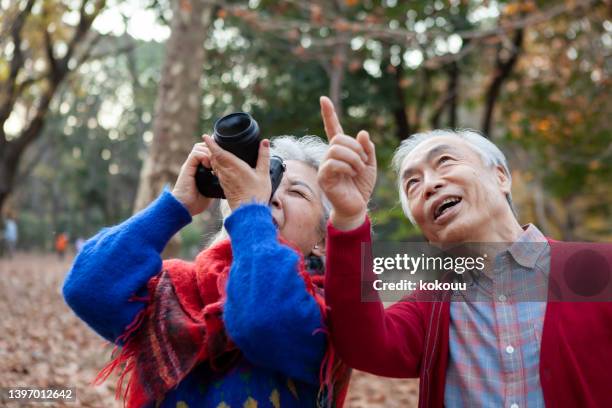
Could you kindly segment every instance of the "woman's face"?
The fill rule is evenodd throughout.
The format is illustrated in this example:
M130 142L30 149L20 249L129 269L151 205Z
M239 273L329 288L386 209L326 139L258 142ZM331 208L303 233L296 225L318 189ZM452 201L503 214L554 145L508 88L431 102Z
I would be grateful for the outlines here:
M317 178L317 172L314 168L303 162L292 160L285 161L286 169L282 180L271 201L271 208L274 221L278 228L282 237L297 246L305 256L313 253L320 256L324 250L324 228L322 228L322 219L324 214L322 202L322 192L318 185Z

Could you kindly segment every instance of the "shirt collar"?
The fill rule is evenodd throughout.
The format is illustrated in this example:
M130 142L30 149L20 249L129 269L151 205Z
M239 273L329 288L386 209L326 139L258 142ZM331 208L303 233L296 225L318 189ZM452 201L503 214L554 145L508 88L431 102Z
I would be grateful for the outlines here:
M536 226L532 224L528 224L522 227L523 231L516 241L508 248L508 251L517 263L522 266L533 269L535 266L543 251L548 244L548 240L546 238Z

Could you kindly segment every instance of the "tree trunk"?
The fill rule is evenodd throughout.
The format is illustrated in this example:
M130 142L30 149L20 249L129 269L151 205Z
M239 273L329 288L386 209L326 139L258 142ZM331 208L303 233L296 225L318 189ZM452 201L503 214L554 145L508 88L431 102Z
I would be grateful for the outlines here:
M408 116L406 110L406 100L403 87L402 86L402 80L404 75L403 64L403 60L395 69L393 73L394 90L396 96L397 104L393 110L393 115L396 125L396 137L400 142L410 136L411 130ZM403 55L403 48L400 54Z
M448 84L448 94L450 99L448 109L448 126L452 129L457 128L458 117L457 115L458 103L459 81L460 73L457 61L452 61L448 68L449 83Z
M505 60L502 55L508 51L504 49L503 44L500 44L497 52L496 61L495 72L487 90L486 96L485 109L482 121L481 131L485 137L491 138L491 128L494 118L494 109L503 84L510 75L515 65L522 50L524 34L522 27L515 32L512 42L512 49L509 50L509 55Z
M413 112L409 118L409 123L412 123L412 132L417 132L420 130L423 119L423 113L429 98L431 88L430 84L432 74L429 68L422 67L419 73L420 77L419 81L420 85L420 90L419 95L417 99L415 108L411 110Z
M346 31L340 30L336 32L336 43L331 62L324 60L322 64L328 75L330 83L329 88L329 96L335 108L338 118L341 119L344 111L342 101L342 88L345 76L350 40L350 36ZM336 0L331 3L331 8L336 16L344 16L346 11L345 3L341 0ZM319 6L324 10L328 4L324 1L318 1Z
M541 231L544 235L549 236L551 233L552 228L550 226L546 212L546 203L549 199L546 195L544 191L543 187L539 178L538 178L531 184L531 190L533 195L534 207L534 214L536 219L537 225Z
M0 210L2 209L10 193L11 193L17 168L17 156L11 152L10 146L4 146L6 147L0 150ZM2 219L2 211L0 211L0 222Z
M330 98L335 106L336 112L339 118L342 118L343 112L342 97L341 99L343 81L344 81L348 50L349 44L348 45L349 37L344 33L339 34L339 43L336 47L331 63L329 72L330 84Z
M204 57L204 42L212 16L213 6L197 0L174 0L171 34L166 45L166 53L156 103L153 127L153 139L148 156L145 160L141 173L139 187L134 206L134 212L144 208L159 195L165 185L174 183L178 175L181 165L186 158L198 136L198 124L202 94L200 80L203 73ZM180 248L180 242L176 236L167 247L164 256L176 256Z

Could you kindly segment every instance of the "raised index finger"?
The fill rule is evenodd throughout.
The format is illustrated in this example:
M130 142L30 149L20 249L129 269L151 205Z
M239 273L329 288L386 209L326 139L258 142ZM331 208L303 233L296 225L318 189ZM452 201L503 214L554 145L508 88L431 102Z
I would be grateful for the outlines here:
M327 96L323 96L320 98L321 114L323 121L326 134L329 142L338 134L342 134L344 133L337 116L332 102Z

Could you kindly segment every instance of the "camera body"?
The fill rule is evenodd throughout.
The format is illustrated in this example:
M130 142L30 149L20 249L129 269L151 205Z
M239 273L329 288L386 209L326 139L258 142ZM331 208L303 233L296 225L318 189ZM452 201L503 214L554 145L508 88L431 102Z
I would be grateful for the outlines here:
M225 116L217 120L214 125L213 138L220 147L232 153L254 168L256 167L261 133L258 123L249 114L242 112L237 112ZM196 170L195 180L198 191L204 196L212 198L226 198L217 176L211 170L200 164ZM273 155L270 160L270 174L272 189L272 196L281 182L285 167L281 158Z

